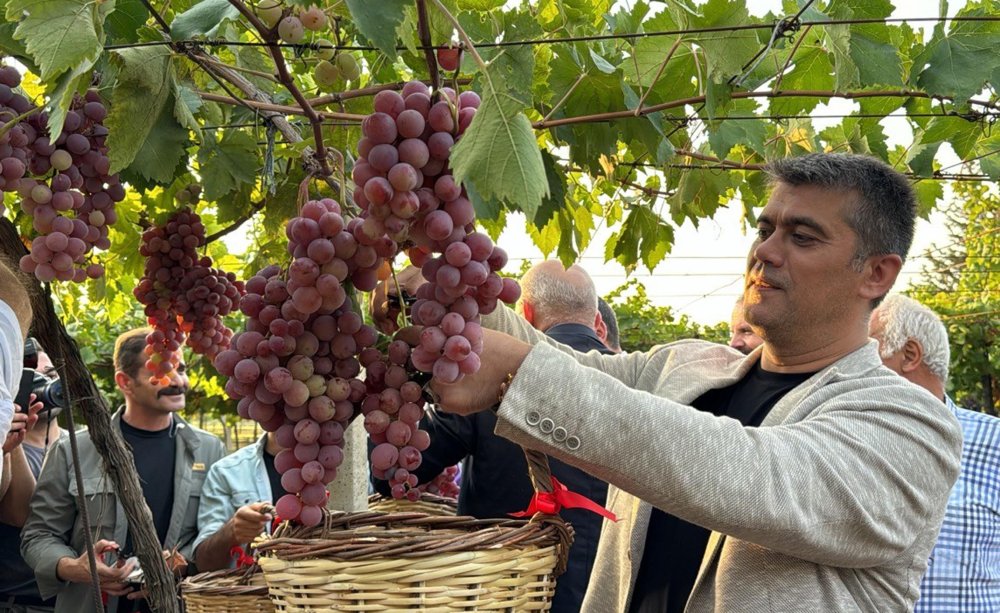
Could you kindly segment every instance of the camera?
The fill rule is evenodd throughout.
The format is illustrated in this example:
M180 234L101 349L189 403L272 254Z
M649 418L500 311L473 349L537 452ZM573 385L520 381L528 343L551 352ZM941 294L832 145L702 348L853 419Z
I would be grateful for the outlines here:
M62 382L56 377L49 377L36 370L38 363L38 347L33 338L29 337L25 342L24 357L25 368L23 370L17 396L14 401L23 411L27 411L30 400L30 394L35 394L36 402L41 402L44 406L42 413L47 412L51 416L56 415L65 405Z
M35 394L36 402L40 402L44 405L43 412L63 408L65 403L62 382L58 379L51 379L37 371L30 369L24 369L22 377L22 386L19 390L18 397L24 396L25 403L17 402L25 411L31 394ZM30 373L30 381L28 378Z

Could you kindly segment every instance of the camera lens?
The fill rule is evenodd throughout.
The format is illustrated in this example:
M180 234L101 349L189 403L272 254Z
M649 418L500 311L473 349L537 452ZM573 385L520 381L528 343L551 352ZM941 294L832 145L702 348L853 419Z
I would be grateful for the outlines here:
M33 380L32 393L35 393L36 401L43 403L45 410L49 410L64 407L65 402L63 394L62 383L60 379L51 379L40 373L36 372Z
M48 382L41 391L40 399L48 409L57 408L63 408L65 405L65 400L63 394L62 380L56 379Z

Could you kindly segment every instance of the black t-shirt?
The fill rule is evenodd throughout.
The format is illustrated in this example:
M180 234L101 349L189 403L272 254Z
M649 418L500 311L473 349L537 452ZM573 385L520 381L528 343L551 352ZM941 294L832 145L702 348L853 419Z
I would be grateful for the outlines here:
M711 531L654 508L651 514L645 547L629 609L630 613L682 613L692 590ZM786 374L763 371L758 362L744 378L731 386L708 391L693 402L692 406L700 410L739 420L744 426L757 427L777 402L789 391L810 377L815 373Z
M286 493L281 483L281 476L277 471L274 462L276 458L264 449L263 458L272 494L272 504L276 504L277 500Z
M173 423L170 427L157 431L150 431L134 428L121 419L121 428L124 439L131 448L142 488L144 498L152 514L157 536L161 544L164 543L171 519L174 494L174 472L176 441ZM130 601L123 597L119 601L118 613L145 612L150 610L145 600ZM135 555L131 534L128 534L123 553L129 556Z

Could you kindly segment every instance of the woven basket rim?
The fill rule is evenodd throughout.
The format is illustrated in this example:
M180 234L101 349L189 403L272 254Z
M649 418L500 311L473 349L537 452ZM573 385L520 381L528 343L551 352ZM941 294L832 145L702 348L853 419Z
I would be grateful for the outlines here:
M406 499L397 499L379 494L373 494L369 496L368 501L369 506L381 503L395 503L402 507L408 504L416 504L425 503L441 505L457 510L458 502L456 498L445 497L433 494L423 493L419 499L412 503Z
M373 511L351 513L331 512L325 516L325 523L311 528L284 523L275 532L272 538L257 544L259 554L286 560L322 557L340 561L363 560L388 557L407 558L422 558L450 552L491 550L501 548L529 548L555 546L566 537L572 538L572 528L556 516L538 515L530 520L504 519L481 519L465 516L434 516L416 512L385 513Z
M186 596L191 595L248 596L268 596L268 591L266 584L262 581L257 585L249 584L251 580L257 577L263 579L262 569L257 565L247 567L237 568L229 568L204 572L184 579L180 584L181 593Z

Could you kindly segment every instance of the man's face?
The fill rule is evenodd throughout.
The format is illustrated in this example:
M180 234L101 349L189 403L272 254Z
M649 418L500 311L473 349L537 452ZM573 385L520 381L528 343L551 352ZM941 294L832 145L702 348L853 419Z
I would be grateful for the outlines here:
M49 355L43 351L37 351L37 364L36 371L52 379L58 378L58 373L53 364Z
M763 339L755 334L743 314L743 307L740 305L734 308L731 324L731 335L729 346L736 349L745 355L750 353L763 343Z
M868 302L858 294L864 276L852 268L858 238L846 222L848 207L853 206L851 194L809 186L791 186L778 183L758 220L758 240L754 243L753 260L748 274L744 298L746 319L762 331L762 336L770 342L792 343L821 335L837 334L847 326L854 326L858 311Z
M167 386L150 383L152 373L144 367L140 368L135 378L125 376L125 386L120 386L124 395L129 398L133 406L154 413L175 413L185 408L186 396L189 385L185 364L181 362L171 376Z

